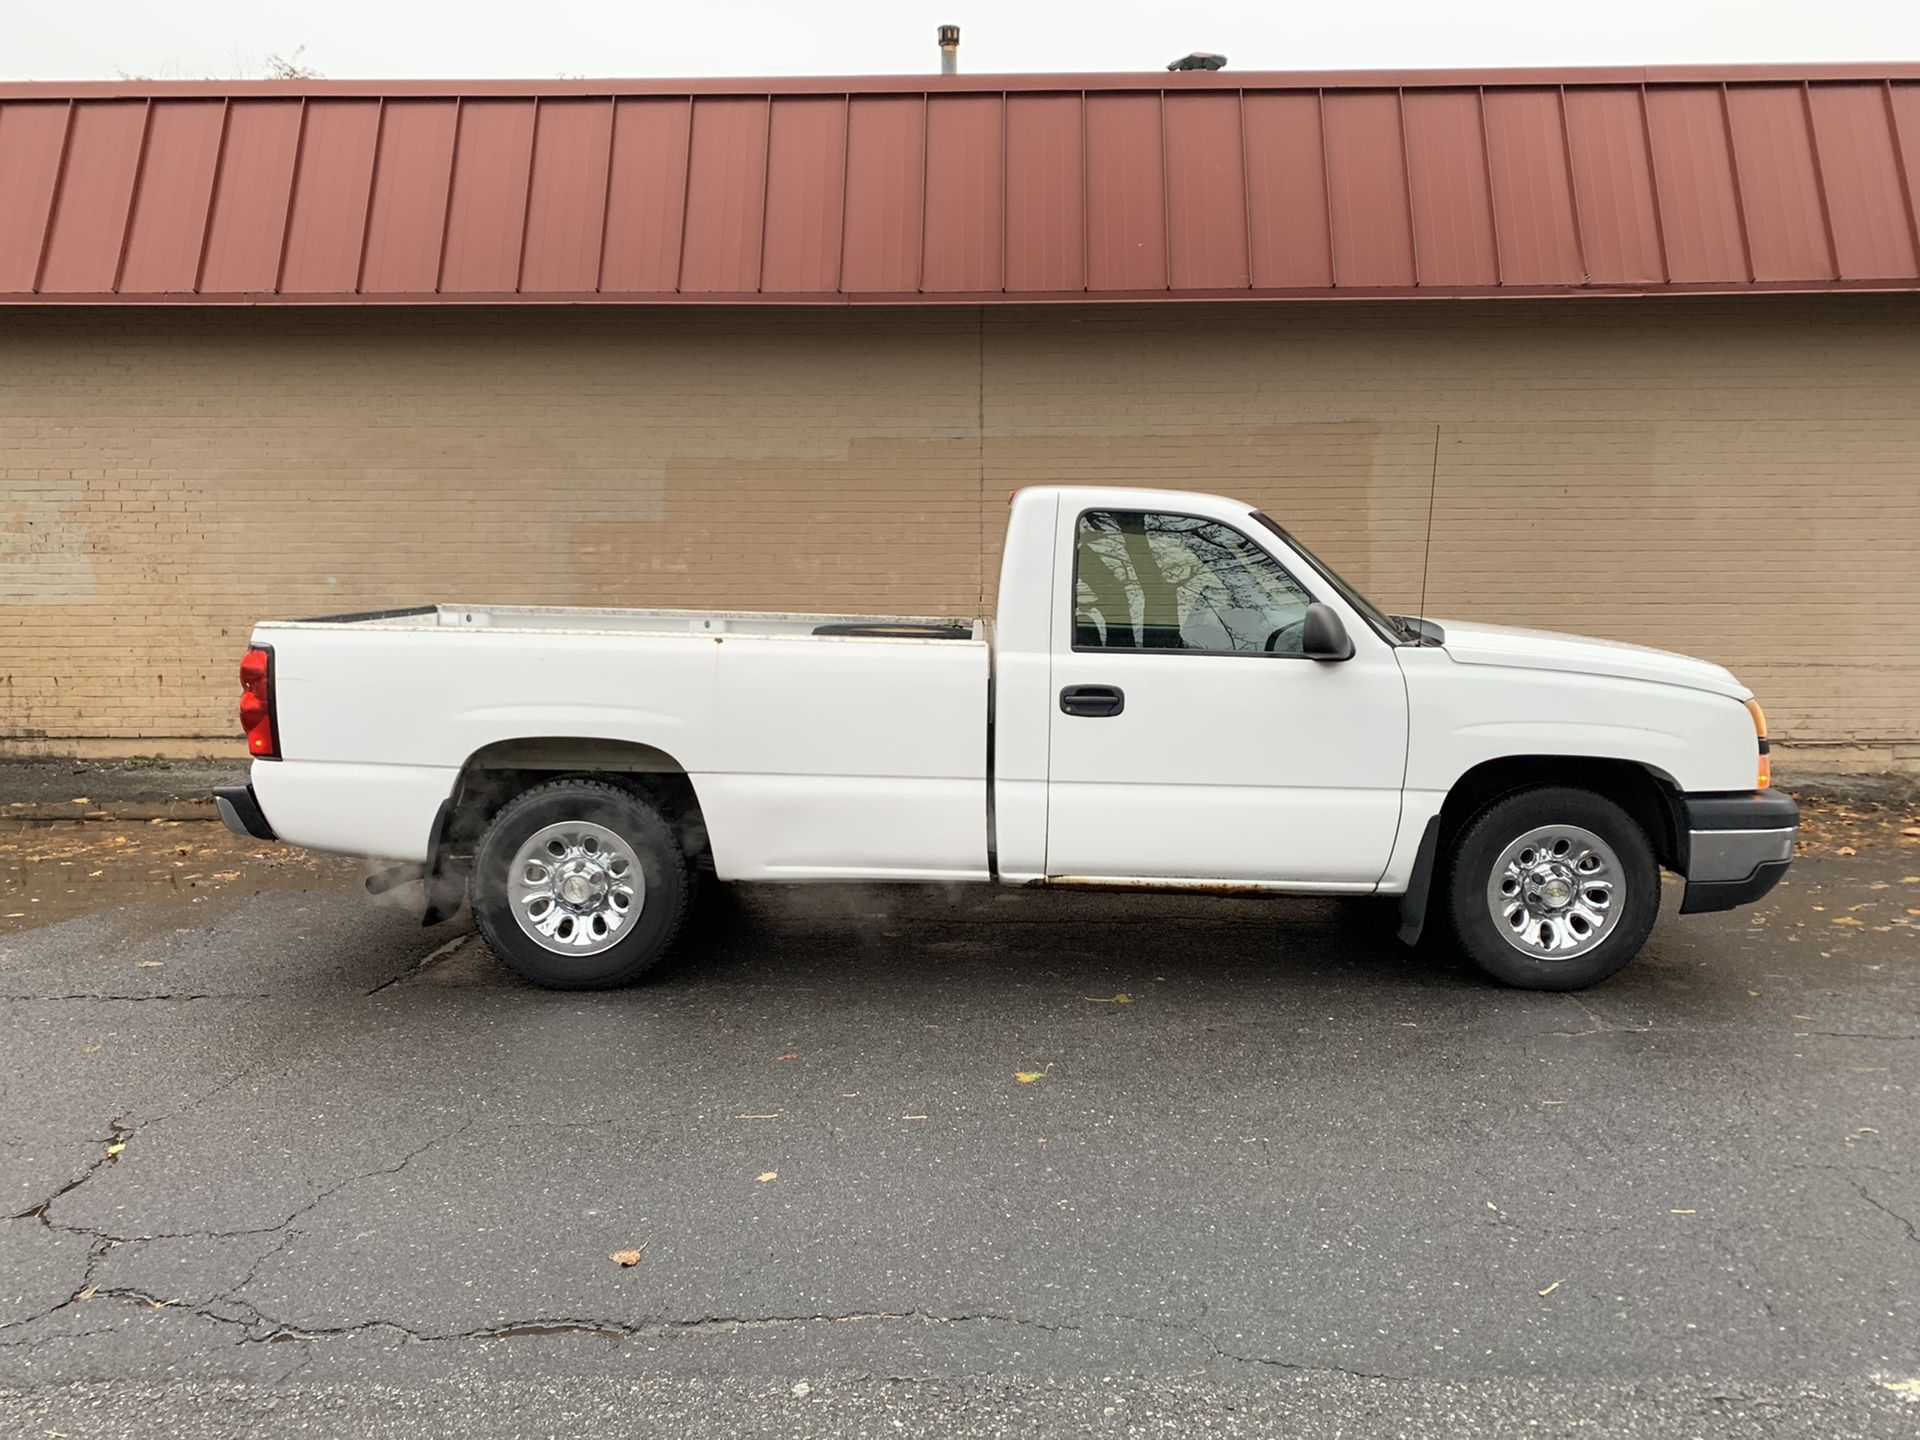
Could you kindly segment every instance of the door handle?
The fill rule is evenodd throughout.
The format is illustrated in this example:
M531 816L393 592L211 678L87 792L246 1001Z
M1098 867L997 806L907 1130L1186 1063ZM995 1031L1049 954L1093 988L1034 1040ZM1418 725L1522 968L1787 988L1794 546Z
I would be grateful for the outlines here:
M1113 717L1121 714L1124 708L1124 693L1119 687L1104 685L1079 685L1064 688L1060 694L1060 709L1068 715L1093 718Z

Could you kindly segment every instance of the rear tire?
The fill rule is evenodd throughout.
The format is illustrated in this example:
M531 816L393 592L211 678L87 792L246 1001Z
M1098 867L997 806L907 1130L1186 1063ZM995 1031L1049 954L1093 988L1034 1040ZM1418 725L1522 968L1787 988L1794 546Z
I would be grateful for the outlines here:
M650 802L628 789L600 780L573 776L534 787L508 803L491 822L475 850L469 901L479 930L494 954L524 979L545 988L577 990L614 988L631 983L665 959L684 924L691 888L688 863L671 825Z
M1536 787L1496 799L1471 818L1453 846L1440 889L1450 930L1463 952L1483 973L1504 984L1533 990L1572 991L1594 985L1619 971L1642 949L1654 926L1660 902L1659 868L1648 837L1622 807L1597 793L1568 787Z

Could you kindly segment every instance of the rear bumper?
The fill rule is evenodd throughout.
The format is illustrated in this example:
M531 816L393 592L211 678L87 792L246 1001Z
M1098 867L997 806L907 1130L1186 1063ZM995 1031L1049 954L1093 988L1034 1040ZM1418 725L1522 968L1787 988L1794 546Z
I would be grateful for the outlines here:
M275 841L279 838L265 818L250 783L215 787L213 797L222 820L231 832L260 840Z
M1729 909L1760 899L1778 883L1790 865L1798 823L1798 808L1790 796L1772 790L1747 793L1685 796L1681 798L1682 823L1687 834L1686 885L1680 912L1697 913Z

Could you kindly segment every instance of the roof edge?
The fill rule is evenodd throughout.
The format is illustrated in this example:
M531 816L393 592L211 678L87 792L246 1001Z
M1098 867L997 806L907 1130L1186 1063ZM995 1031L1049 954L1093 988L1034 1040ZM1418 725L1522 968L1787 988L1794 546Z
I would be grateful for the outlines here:
M1403 89L1489 86L1706 84L1920 81L1920 61L1643 66L1512 67L1279 71L1022 73L954 75L603 78L571 80L501 79L405 79L0 81L0 100L135 99L182 97L567 97L820 94L824 95L1162 90L1335 89Z

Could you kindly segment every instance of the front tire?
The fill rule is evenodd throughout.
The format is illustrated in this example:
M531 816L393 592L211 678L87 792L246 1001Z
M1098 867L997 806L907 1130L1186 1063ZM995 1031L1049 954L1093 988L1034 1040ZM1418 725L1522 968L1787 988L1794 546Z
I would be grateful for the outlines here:
M1594 985L1619 971L1643 948L1657 917L1660 895L1658 864L1646 833L1618 804L1594 792L1567 787L1536 787L1492 801L1469 821L1453 847L1443 892L1451 932L1465 954L1484 973L1505 984L1534 990L1571 991Z
M478 929L495 955L530 983L552 989L608 989L630 984L665 958L684 924L691 886L687 859L669 822L640 795L605 781L578 777L552 781L524 792L500 810L476 846L469 898Z

